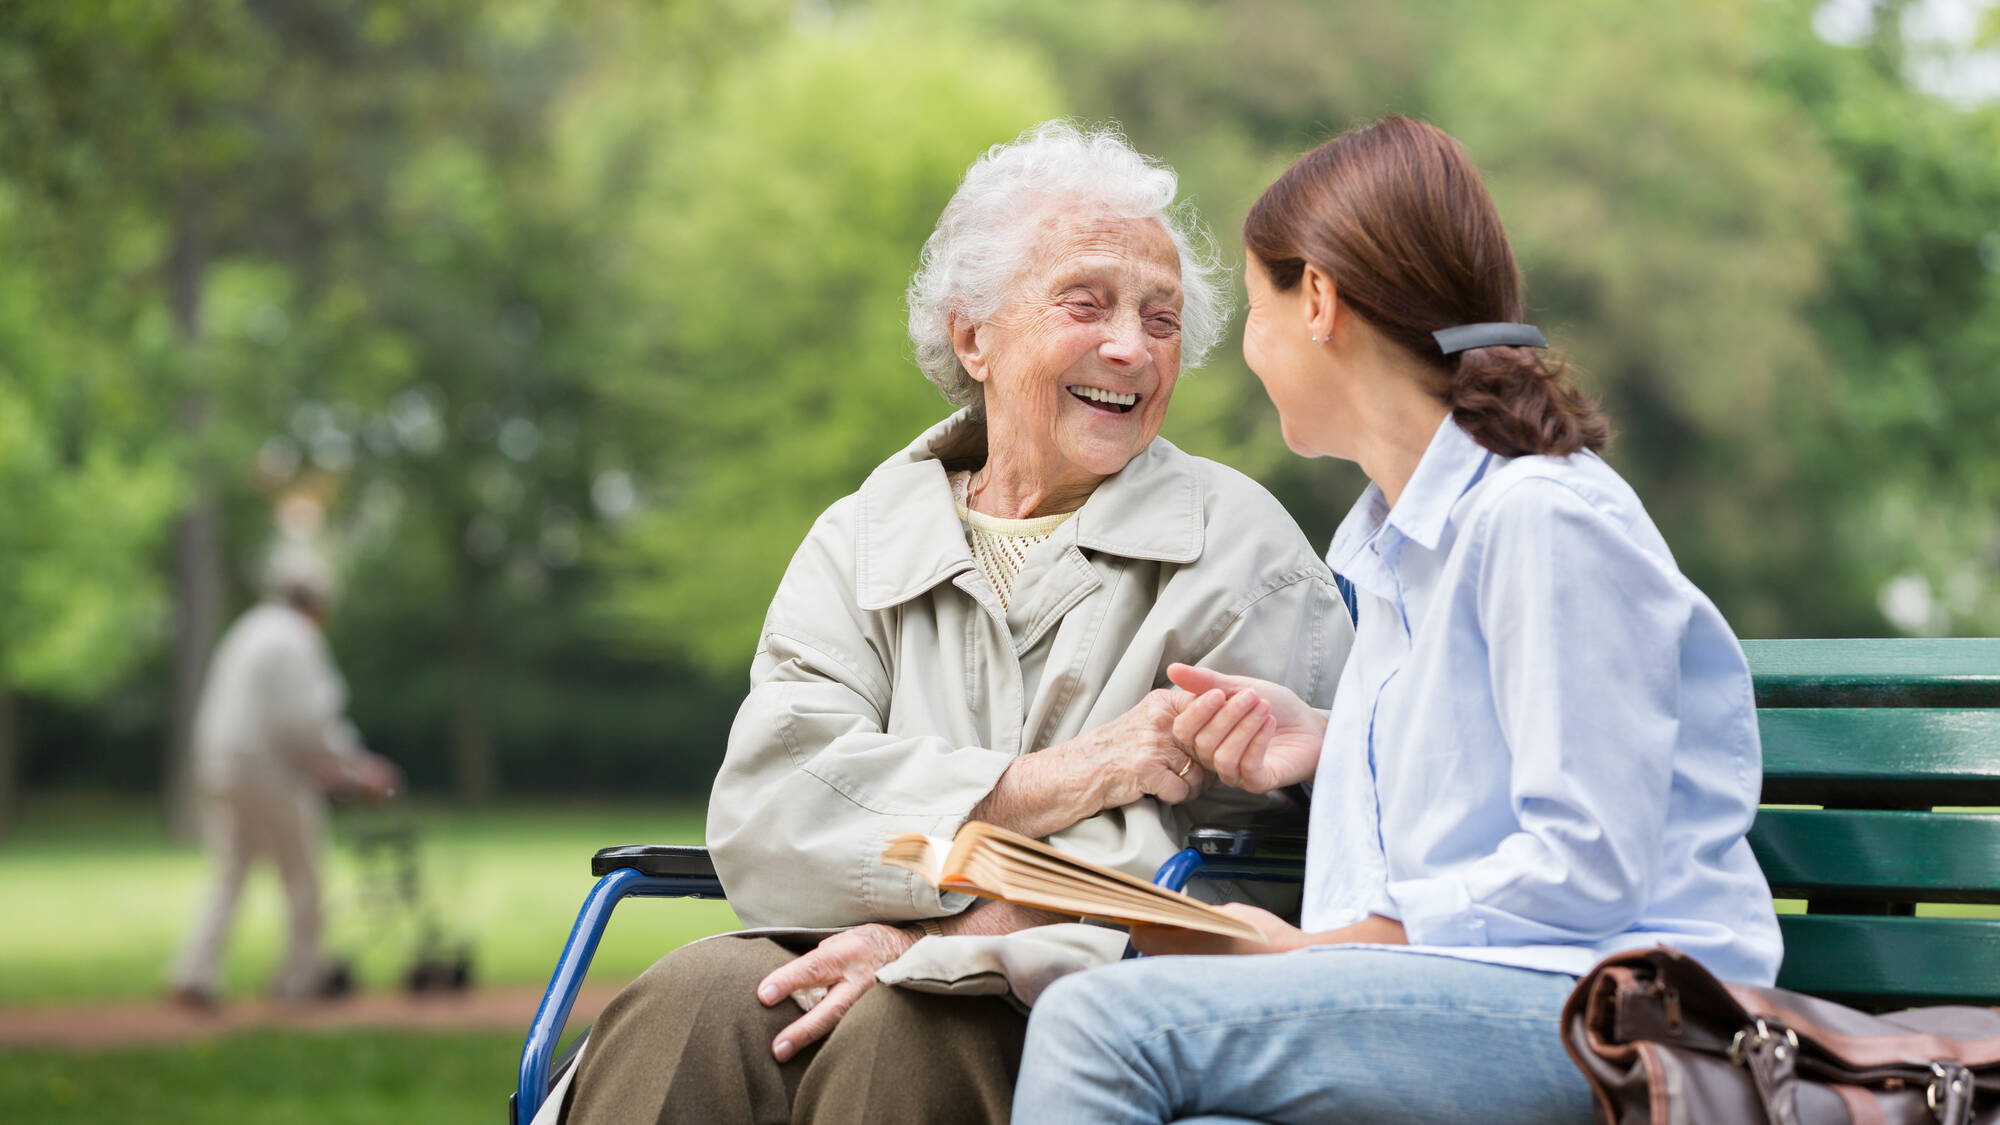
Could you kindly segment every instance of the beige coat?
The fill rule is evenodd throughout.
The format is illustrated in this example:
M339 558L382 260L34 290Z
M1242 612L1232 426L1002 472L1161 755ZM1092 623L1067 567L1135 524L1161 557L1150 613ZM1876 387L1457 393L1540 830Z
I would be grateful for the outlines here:
M326 781L352 772L364 755L359 735L344 716L347 690L318 624L294 607L274 601L261 603L244 613L226 632L211 659L196 716L193 742L197 780L204 791L269 793L283 807L300 794L316 799Z
M970 902L878 860L888 838L900 832L951 836L1014 759L1113 720L1162 685L1169 662L1200 664L1286 683L1317 707L1327 707L1354 634L1330 572L1277 501L1248 477L1156 439L1030 555L1006 612L969 552L945 473L984 461L985 426L960 412L923 435L821 516L795 555L773 600L710 804L707 839L733 908L751 926L823 927L929 918L957 912ZM1050 838L1059 847L1149 879L1195 822L1239 819L1272 800L1218 787L1189 805L1168 808L1149 799L1089 819ZM931 938L911 954L977 946L1004 962L989 938ZM1060 926L1092 949L1123 937L1094 927Z

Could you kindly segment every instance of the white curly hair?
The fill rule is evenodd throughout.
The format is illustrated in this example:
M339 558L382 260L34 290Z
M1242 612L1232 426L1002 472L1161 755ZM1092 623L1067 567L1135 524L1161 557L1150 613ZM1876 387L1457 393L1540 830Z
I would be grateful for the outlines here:
M993 146L971 165L928 239L907 291L908 327L918 365L951 403L978 408L982 402L979 385L959 363L949 334L952 315L981 322L1001 309L1034 249L1028 227L1054 207L1129 218L1154 218L1162 223L1177 250L1180 266L1183 371L1198 367L1223 334L1229 314L1222 267L1212 239L1188 200L1175 204L1179 178L1170 167L1133 149L1115 124L1088 126L1060 118L1035 126L1010 143Z

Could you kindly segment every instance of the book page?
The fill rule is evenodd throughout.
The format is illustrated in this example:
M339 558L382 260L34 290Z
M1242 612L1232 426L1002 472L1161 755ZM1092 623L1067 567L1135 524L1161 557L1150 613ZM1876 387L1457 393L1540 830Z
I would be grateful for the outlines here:
M942 886L944 881L943 868L944 858L951 849L952 841L926 836L916 833L902 833L892 838L881 857L882 863L908 869L923 877L934 886Z
M910 833L894 837L882 856L883 862L916 871L937 886L1045 910L1116 923L1168 925L1254 940L1262 936L1255 926L1190 897L1063 853L1047 844L976 820L965 825L951 842Z

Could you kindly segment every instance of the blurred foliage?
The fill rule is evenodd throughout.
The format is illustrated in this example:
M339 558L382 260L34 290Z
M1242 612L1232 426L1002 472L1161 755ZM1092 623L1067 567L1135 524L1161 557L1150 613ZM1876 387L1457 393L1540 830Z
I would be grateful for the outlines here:
M1795 0L1766 14L1766 82L1791 96L1833 159L1832 184L1849 219L1851 236L1829 262L1829 282L1808 308L1808 322L1837 373L1825 395L1784 429L1788 450L1814 474L1813 486L1796 497L1801 509L1827 536L1827 569L1843 575L1850 619L1866 622L1879 601L1908 631L2000 635L2000 322L2000 106L1956 112L1906 86L1898 39L1889 36L1851 50L1829 50L1804 31L1805 5Z
M1263 0L1026 0L797 2L180 0L176 3L9 6L0 13L0 486L16 503L0 538L0 689L25 693L31 779L147 784L162 712L167 521L198 481L223 493L238 606L250 598L275 511L315 511L348 579L334 634L363 730L425 789L706 789L770 588L816 513L945 410L909 361L900 294L935 217L973 156L1049 115L1120 120L1140 148L1172 162L1234 260L1240 215L1273 173L1325 135L1392 111L1425 116L1462 138L1487 174L1529 278L1530 304L1618 428L1611 458L1639 487L1688 571L1746 636L2000 631L2000 108L1956 105L1910 87L1892 2L1869 40L1838 46L1815 36L1809 0L1711 0L1652 8L1600 0L1319 5ZM1167 435L1264 479L1316 540L1326 538L1361 484L1352 466L1294 459L1232 343L1180 385ZM191 305L199 331L176 333L175 313Z
M35 202L0 181L0 494L8 498L7 516L0 525L0 688L87 700L113 687L161 636L165 589L149 557L177 500L178 476L168 450L157 441L155 410L143 378L160 358L140 327L119 314L106 293L118 280L71 276L64 262L41 258L24 234L38 209Z
M653 323L603 368L604 389L653 435L637 452L654 503L619 536L609 617L639 646L688 654L718 674L739 673L756 641L756 628L794 545L816 514L941 413L938 396L909 363L900 301L926 235L981 141L1010 137L1061 108L1051 77L1025 53L958 34L923 36L892 20L852 16L839 33L789 31L720 72L699 114L654 151L636 191L623 280Z

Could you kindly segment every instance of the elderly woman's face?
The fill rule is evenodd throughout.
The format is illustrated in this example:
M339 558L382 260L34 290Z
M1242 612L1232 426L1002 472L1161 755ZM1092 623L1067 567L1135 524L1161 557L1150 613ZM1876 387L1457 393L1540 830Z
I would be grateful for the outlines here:
M1038 449L1011 451L1057 464L1059 472L1103 477L1117 472L1157 436L1179 371L1182 297L1178 252L1158 220L1059 215L1045 225L1027 271L1002 310L979 328L980 370L969 369L983 383L989 429L994 441L1028 443Z

